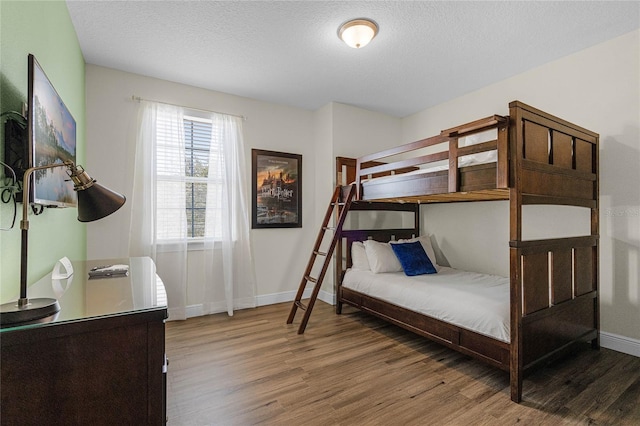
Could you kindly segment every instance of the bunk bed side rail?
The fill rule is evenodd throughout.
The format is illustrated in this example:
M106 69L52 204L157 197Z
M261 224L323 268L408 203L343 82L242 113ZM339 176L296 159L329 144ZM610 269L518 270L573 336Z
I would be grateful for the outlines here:
M364 178L385 175L396 175L441 161L448 160L450 170L457 172L444 172L439 174L444 177L444 184L440 183L432 186L437 189L432 193L442 192L447 193L459 192L461 180L458 171L459 157L497 150L497 172L489 170L490 187L506 189L509 183L508 176L509 152L508 135L506 131L508 127L508 117L494 115L476 121L442 131L439 135L394 147L386 150L360 157L356 161L355 180L358 190L357 199L363 199L362 184ZM494 128L498 129L497 139L465 147L458 147L458 138L482 132ZM446 144L446 148L436 151L420 155L414 151L432 147L436 150L435 145ZM386 163L381 161L393 156L403 156L403 159ZM435 184L439 176L435 176ZM367 199L375 199L374 196Z
M337 156L336 159L336 185L347 186L356 181L356 169L357 159L353 158ZM381 162L370 161L363 163L363 167L370 168L385 164ZM405 173L417 170L417 167L406 167L404 168L396 169L394 173ZM391 172L379 171L373 174L373 177L391 176Z

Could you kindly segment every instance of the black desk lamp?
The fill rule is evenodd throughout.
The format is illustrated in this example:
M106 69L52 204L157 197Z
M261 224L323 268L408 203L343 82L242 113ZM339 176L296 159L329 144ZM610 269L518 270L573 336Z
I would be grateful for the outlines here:
M107 216L119 209L126 201L125 196L107 189L99 184L87 174L81 166L77 166L71 161L29 168L25 171L23 179L23 215L20 225L22 231L21 242L20 298L15 302L0 305L0 324L5 325L28 322L47 317L58 312L60 308L56 299L46 298L27 299L27 269L28 247L28 233L29 225L28 216L30 176L35 171L59 167L67 167L67 172L73 183L78 199L78 221L87 222L98 220Z

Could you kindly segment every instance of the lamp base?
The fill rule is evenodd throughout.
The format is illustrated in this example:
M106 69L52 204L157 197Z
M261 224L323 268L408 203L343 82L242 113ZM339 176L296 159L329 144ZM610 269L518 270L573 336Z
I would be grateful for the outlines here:
M60 308L57 299L47 298L35 298L29 300L27 304L23 306L19 306L17 301L0 305L0 325L4 326L30 322L50 316L59 312Z

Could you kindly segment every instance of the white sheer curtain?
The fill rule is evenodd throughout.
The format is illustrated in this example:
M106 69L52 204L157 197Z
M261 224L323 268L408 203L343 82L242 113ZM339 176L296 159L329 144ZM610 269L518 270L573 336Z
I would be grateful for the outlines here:
M156 264L158 274L163 280L167 293L170 319L186 319L187 285L187 234L185 201L184 128L183 122L184 114L182 108L165 104L142 101L138 117L138 135L136 143L136 151L133 193L131 199L131 224L129 250L130 256L150 256Z
M233 316L233 310L256 306L254 265L251 251L247 176L241 119L223 114L211 114L211 138L208 167L204 238L188 238L186 184L191 178L185 176L185 111L180 107L152 102L142 101L138 122L139 129L136 151L129 252L131 256L151 256L156 263L158 273L166 286L169 308L169 320L186 319L191 309L201 315L225 311ZM194 306L187 306L187 295L196 300L189 301Z
M218 151L210 149L206 219L206 260L203 310L205 314L227 310L228 315L233 315L233 310L256 306L255 278L253 260L250 242L250 231L247 186L247 174L242 133L242 122L240 118L222 114L212 114L210 118L212 122L212 147L216 145L222 148Z

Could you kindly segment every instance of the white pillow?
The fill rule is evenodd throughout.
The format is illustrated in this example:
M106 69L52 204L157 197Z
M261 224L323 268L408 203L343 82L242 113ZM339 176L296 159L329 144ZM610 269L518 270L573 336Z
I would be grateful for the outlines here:
M391 244L404 243L408 243L412 242L419 241L423 247L429 259L438 272L440 269L438 264L437 266L436 256L431 244L429 236L421 236L416 238L406 239L401 239L396 242L391 242Z
M364 246L371 271L374 273L395 272L402 272L403 270L401 265L391 247L388 243L383 243L373 240L364 241Z
M356 241L352 243L351 251L352 269L363 270L367 271L371 270L367 257L365 247L363 243L364 242Z

